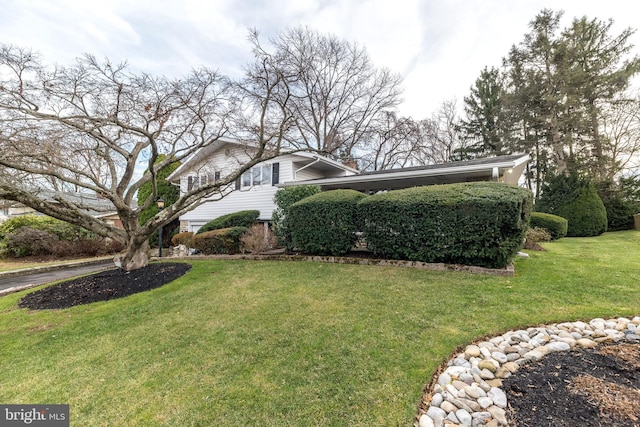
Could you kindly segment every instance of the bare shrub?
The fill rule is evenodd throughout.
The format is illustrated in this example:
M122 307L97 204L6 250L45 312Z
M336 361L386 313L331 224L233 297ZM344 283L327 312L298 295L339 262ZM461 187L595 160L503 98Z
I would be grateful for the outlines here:
M243 250L252 253L261 253L275 248L277 244L277 238L270 228L266 227L262 224L254 224L240 239L243 246Z
M546 229L542 228L534 227L527 230L525 237L525 241L524 248L532 250L544 251L544 248L541 247L539 243L542 242L547 242L552 240L551 234Z
M21 227L13 232L6 235L6 250L12 253L16 257L43 255L49 255L59 240L56 235L43 230L39 230L28 227Z

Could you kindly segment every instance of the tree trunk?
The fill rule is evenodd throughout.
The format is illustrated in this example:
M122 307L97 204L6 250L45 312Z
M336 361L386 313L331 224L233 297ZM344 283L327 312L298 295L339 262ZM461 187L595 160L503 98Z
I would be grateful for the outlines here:
M129 240L126 253L122 261L122 268L127 271L130 271L142 268L148 265L149 259L148 253L150 248L149 249L148 239L140 240L139 236L134 236Z

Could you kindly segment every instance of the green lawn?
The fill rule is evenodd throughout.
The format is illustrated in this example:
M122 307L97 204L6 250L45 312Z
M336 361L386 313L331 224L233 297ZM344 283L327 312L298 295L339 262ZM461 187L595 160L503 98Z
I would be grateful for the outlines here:
M0 403L70 403L72 426L411 426L423 388L439 364L448 359L457 347L482 336L497 334L513 328L559 321L640 315L640 231L606 233L598 238L566 239L546 244L547 252L531 252L531 258L516 261L516 277L495 277L452 272L433 272L402 268L265 261L198 261L186 276L161 288L122 299L56 311L32 312L16 308L22 292L0 298Z

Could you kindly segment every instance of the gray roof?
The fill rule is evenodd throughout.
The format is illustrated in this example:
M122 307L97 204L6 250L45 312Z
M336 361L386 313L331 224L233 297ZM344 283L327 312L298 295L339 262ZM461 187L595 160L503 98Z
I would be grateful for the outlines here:
M449 162L440 164L366 172L351 176L282 183L281 187L310 184L321 186L323 191L334 189L351 189L370 192L385 190L392 190L417 186L461 182L499 180L512 184L517 184L529 158L528 154L515 154L467 161Z

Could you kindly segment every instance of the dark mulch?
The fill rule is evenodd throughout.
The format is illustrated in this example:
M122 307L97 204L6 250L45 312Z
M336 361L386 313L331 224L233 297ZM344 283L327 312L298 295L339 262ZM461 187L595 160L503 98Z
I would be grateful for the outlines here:
M146 267L128 272L119 269L109 270L59 283L31 293L22 298L19 303L19 307L37 310L42 309L62 309L77 305L110 300L153 289L164 285L178 278L191 269L191 265L184 263L163 263L152 263Z
M628 356L640 355L640 344L620 344L602 345L595 349L582 349L565 352L551 353L540 361L523 366L516 374L504 380L503 389L507 394L509 405L508 417L511 426L524 427L640 427L640 365L631 361Z

